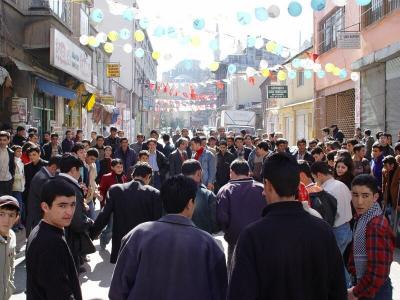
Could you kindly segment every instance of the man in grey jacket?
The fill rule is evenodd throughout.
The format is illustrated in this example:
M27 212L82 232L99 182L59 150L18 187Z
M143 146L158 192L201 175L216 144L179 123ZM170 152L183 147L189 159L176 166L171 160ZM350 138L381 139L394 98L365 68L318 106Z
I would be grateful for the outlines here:
M198 160L200 163L203 171L202 174L202 182L209 190L214 191L214 185L216 173L216 160L214 155L208 150L202 146L202 142L200 137L195 137L191 139L191 145L193 153L192 154L192 158Z

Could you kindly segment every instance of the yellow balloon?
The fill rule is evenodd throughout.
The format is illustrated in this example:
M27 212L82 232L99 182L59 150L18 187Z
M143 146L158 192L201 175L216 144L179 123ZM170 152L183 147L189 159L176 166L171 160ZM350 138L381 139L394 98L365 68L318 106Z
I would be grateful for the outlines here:
M134 36L135 40L139 42L141 42L145 39L145 35L143 31L141 30L137 30L136 32L135 30Z
M118 32L114 31L112 31L108 33L108 39L113 42L118 40L119 36Z
M268 77L270 76L270 72L269 69L262 69L261 72L262 76L267 78Z
M329 63L325 65L325 71L329 73L333 72L335 68L335 66L331 63Z
M277 43L272 41L268 41L266 45L266 50L269 52L273 52L275 51L277 47Z
M111 43L107 42L104 44L104 48L105 52L110 53L112 53L114 49L114 45Z
M191 43L193 47L199 47L201 43L200 37L198 36L193 36L191 39Z
M88 45L93 47L94 46L98 44L96 37L92 36L89 36L88 41Z
M153 51L152 53L152 57L154 60L158 60L159 59L161 55L159 51Z
M282 81L286 80L287 76L287 73L285 71L281 70L280 70L277 75L278 80Z
M337 67L335 67L333 71L333 73L335 76L339 76L341 71L341 69Z
M213 72L217 71L219 67L219 63L214 61L214 62L211 63L209 67L209 69Z

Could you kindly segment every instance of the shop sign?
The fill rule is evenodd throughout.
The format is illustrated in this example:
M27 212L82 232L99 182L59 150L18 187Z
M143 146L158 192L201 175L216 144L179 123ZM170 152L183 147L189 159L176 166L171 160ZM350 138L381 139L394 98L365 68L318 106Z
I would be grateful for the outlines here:
M120 64L110 64L110 63L106 65L106 76L109 78L116 77L120 77Z
M99 99L102 104L107 105L114 105L115 101L114 102L114 97L111 95L100 95L96 97L98 98L96 99Z
M89 55L81 48L77 45L55 28L51 28L50 33L50 64L55 67L71 75L72 76L88 83L91 83L92 65L92 57Z
M272 98L273 99L284 98L288 98L288 86L286 85L274 85L272 86L268 86L268 99Z
M10 119L12 123L26 123L27 121L27 98L18 98L14 97L11 101L11 114Z
M341 31L343 32L338 32L337 37L337 48L348 49L360 49L361 45L360 32L345 32Z

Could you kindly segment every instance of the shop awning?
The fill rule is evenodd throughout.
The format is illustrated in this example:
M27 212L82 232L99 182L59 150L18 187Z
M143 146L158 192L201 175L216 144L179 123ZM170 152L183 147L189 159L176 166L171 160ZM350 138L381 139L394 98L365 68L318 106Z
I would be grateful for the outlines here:
M17 67L19 70L23 71L27 71L31 72L35 71L32 67L12 57L10 57L11 59Z
M77 95L76 91L73 90L44 79L42 78L38 78L36 79L37 87L38 89L45 93L66 98L69 99L76 99Z

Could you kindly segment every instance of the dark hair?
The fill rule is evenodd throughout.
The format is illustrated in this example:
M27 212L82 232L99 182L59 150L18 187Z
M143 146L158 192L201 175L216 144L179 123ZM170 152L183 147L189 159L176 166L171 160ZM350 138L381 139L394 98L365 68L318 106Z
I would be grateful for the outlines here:
M123 161L121 159L117 158L113 159L111 161L111 167L114 167L119 164L123 165Z
M288 141L286 139L282 138L278 138L276 142L276 146L279 146L281 144L288 144Z
M396 143L394 146L394 150L396 151L400 151L400 142Z
M143 178L147 176L147 175L151 175L153 172L153 170L149 163L143 162L138 162L133 168L132 177L141 177Z
M345 149L341 149L337 151L337 155L340 159L342 157L351 161L352 161L352 157L349 151Z
M380 137L383 133L382 131L378 131L376 134L376 139L379 139Z
M82 144L86 144L90 145L91 142L89 140L85 139L83 139L82 142Z
M104 150L108 150L106 149L112 150L112 146L108 145L106 145L105 147L104 145Z
M182 137L180 137L177 141L176 143L178 144L176 144L178 148L179 148L181 144L182 144L186 141L188 141L186 138Z
M31 133L37 133L38 131L39 130L35 127L30 127L28 130L28 134Z
M37 133L32 132L28 134L28 138L30 139L36 136L37 137L39 137Z
M53 203L56 198L56 197L61 196L70 197L75 196L75 191L71 185L67 184L61 179L57 177L50 179L45 182L41 190L41 202L45 202L51 209Z
M299 139L297 142L297 145L302 144L307 144L306 139L302 138L303 139Z
M321 147L317 147L313 149L312 148L311 155L318 154L323 154L324 152L322 148Z
M18 126L16 129L17 134L18 132L26 130L24 126Z
M63 173L67 173L71 171L74 168L78 169L84 166L82 161L78 158L70 154L64 154L61 159L60 162L60 172Z
M340 142L336 141L332 141L332 148L336 150L340 149L341 147L341 146Z
M382 137L382 135L389 139L390 138L393 136L389 133L386 133L386 132L381 135Z
M162 137L163 141L165 142L170 140L170 135L166 134L163 134Z
M104 140L105 139L103 135L97 135L96 137L96 141L100 140L98 139L103 139Z
M159 135L158 131L153 129L152 131L151 129L150 135L155 134Z
M307 161L303 160L298 160L299 170L300 168L300 173L305 173L305 175L309 178L313 179L311 172L310 166L309 165Z
M41 152L41 151L39 147L35 145L34 145L30 147L29 147L26 152L27 152L28 155L33 152L37 152L39 155Z
M194 136L191 140L191 142L194 142L196 144L200 144L201 146L201 138L197 136L195 138Z
M128 138L124 137L123 137L121 138L120 139L120 144L124 141L130 142L128 140Z
M236 142L238 140L244 141L244 138L241 136L237 136L234 138L234 142Z
M211 140L217 141L217 140L214 136L210 136L208 139L208 141L212 141Z
M376 142L376 143L373 144L372 149L377 148L380 150L381 153L383 150L383 146Z
M234 137L230 136L228 136L227 138L226 136L226 141L230 140L234 141Z
M309 141L309 145L314 144L318 144L318 141L314 139L314 140Z
M249 176L249 172L250 170L249 165L247 161L242 159L236 159L231 163L230 168L236 175Z
M167 179L162 186L160 196L163 203L164 208L167 214L175 214L183 212L188 203L192 199L194 202L198 187L195 181L189 177L180 174Z
M226 140L222 140L219 142L219 146L223 145L227 147L227 143Z
M10 133L6 131L0 131L0 137L7 137L5 138L10 139Z
M15 152L17 149L21 149L22 151L22 147L19 145L13 145L11 148L11 150Z
M110 127L110 132L113 131L117 131L117 128L113 126Z
M353 148L354 153L359 151L363 149L361 148L365 148L365 145L363 144L356 144Z
M337 151L335 150L330 151L329 153L327 153L326 157L328 161L332 161L334 160L336 155L337 155Z
M190 159L183 162L182 167L182 174L186 176L190 176L195 174L198 170L202 170L202 168L200 162L194 159Z
M92 156L96 157L97 158L99 157L99 153L97 149L95 148L91 148L87 150L87 157Z
M149 158L150 154L149 151L145 150L141 150L138 155L139 159L140 158L143 156L148 156Z
M354 146L358 144L358 140L356 139L348 139L346 142L346 144L352 144Z
M383 164L389 164L393 165L391 164L397 165L397 161L396 161L395 157L391 156L393 155L390 155L386 156L383 160Z
M316 174L320 173L324 175L331 175L330 168L328 164L326 162L322 161L317 161L319 162L314 162L311 166L311 173L316 175Z
M29 148L33 147L37 147L34 143L27 141L29 142L24 143L23 147L22 145L22 150L23 152L27 152L29 149ZM1 133L0 135L1 137Z
M66 130L65 133L66 136L68 133L72 133L72 131L70 130Z
M49 166L56 165L58 169L60 167L60 163L62 156L60 155L56 155L51 157L50 158L48 161L48 165L46 166Z
M368 135L366 136L371 136L371 130L367 129L364 131L364 134Z
M85 148L84 144L80 142L77 143L76 142L72 148L71 152L76 153L80 150L84 149L82 150L86 149Z
M324 132L325 132L329 134L330 132L330 128L326 127L321 130Z
M77 129L76 134L84 133L83 132L83 130L81 129Z
M353 173L354 165L352 159L344 156L339 156L339 157L335 163L334 173L334 177L337 178L342 178L339 180L344 181L341 179L346 179L351 178L352 180L354 176L352 175ZM339 176L336 171L336 168L339 163L343 163L348 169L346 173L343 175Z
M59 135L57 133L53 133L49 136L52 138L57 137L58 139Z
M149 138L146 143L147 145L151 142L155 143L157 146L157 140L154 138Z
M261 141L261 142L257 144L257 148L263 149L264 151L268 152L269 148L269 143L265 141Z
M378 183L374 176L367 174L360 174L353 179L352 183L352 187L357 186L365 186L370 189L370 191L374 194L378 193Z
M290 155L286 153L275 153L266 160L263 166L263 178L271 183L275 190L278 195L282 197L289 197L297 195L300 181L300 169L298 164L296 160Z

